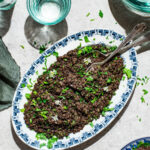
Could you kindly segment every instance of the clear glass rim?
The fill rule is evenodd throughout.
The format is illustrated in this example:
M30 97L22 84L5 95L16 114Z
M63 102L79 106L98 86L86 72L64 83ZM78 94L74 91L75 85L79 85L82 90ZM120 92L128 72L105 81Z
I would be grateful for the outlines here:
M13 3L7 3L6 5L0 6L0 10L8 10L12 8L15 4L17 0L14 0Z
M53 22L47 22L43 21L36 17L30 8L30 3L29 5L30 0L28 0L26 1L27 9L28 11L30 16L37 22L41 24L48 25L54 25L60 22L64 19L65 19L65 18L68 14L71 8L71 0L68 0L68 6L67 10L64 15L55 21Z
M150 8L142 5L140 6L133 3L129 0L123 0L123 1L125 4L126 5L129 7L138 11L140 11L144 13L150 13Z

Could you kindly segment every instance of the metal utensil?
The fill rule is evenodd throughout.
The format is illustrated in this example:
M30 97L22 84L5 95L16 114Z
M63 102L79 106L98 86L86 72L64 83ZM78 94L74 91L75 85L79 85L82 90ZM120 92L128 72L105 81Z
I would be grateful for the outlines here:
M94 65L103 65L111 59L112 57L121 52L123 52L127 50L132 47L137 46L150 40L150 32L148 32L143 36L141 36L136 40L132 43L128 44L130 41L134 39L137 35L137 34L141 34L146 28L146 24L144 23L139 23L141 24L137 24L128 35L125 39L119 46L116 50L111 53L106 59L101 62L92 63L87 69L86 71L88 72Z

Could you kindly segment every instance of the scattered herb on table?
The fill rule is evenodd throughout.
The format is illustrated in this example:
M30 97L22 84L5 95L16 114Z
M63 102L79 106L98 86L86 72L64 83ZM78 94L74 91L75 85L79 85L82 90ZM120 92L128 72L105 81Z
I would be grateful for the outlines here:
M144 95L148 94L148 91L144 89L142 90L144 94Z
M91 22L96 20L94 19L90 19Z
M141 102L144 103L145 103L145 100L143 96L141 96Z
M86 43L90 42L88 38L88 36L84 36L84 39Z
M86 15L86 17L90 16L90 12L89 11Z
M20 45L20 46L23 50L25 48L24 45Z
M103 13L100 9L99 11L99 14L100 18L103 18Z

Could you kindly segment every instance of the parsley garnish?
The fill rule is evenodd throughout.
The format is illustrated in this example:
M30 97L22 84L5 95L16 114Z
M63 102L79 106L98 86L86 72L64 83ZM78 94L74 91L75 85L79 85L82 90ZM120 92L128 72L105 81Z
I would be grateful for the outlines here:
M99 14L100 18L103 18L103 13L100 9L99 11Z
M56 56L56 58L59 56L58 52L53 52L53 56Z
M25 97L29 100L31 98L31 94L27 93L26 92Z
M145 100L143 96L141 98L141 102L144 103L145 103Z
M90 19L90 21L95 21L95 19Z
M126 74L127 78L130 79L132 75L132 71L130 69L124 68L123 71L124 74Z
M23 82L21 85L22 89L23 88L26 86Z
M19 46L23 49L26 48L22 45Z
M89 11L86 15L87 18L90 14L90 13Z
M144 89L142 90L144 94L144 95L148 94L148 91Z
M19 110L22 112L26 111L25 110L25 108Z
M86 43L90 42L88 38L88 36L84 36L84 39Z

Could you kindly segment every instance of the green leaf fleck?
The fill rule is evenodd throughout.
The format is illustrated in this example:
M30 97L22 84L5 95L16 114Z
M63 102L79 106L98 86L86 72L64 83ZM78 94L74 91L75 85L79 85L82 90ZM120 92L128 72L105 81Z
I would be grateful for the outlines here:
M99 14L100 18L103 18L103 13L100 9L99 11Z
M90 14L90 13L89 11L86 15L87 18Z
M26 86L23 82L21 85L22 89L23 88Z
M46 143L41 143L40 146L41 149L43 147L46 146Z
M45 137L45 133L37 133L36 135L36 139L39 140L47 140L46 135Z
M94 19L90 19L91 22L96 20Z
M124 68L123 71L124 74L126 74L127 78L130 79L132 75L132 71L130 69Z
M31 94L27 93L26 92L25 97L29 100L31 98Z
M145 103L145 100L143 96L141 98L141 102L144 103Z
M84 39L86 43L90 42L88 38L88 36L84 36Z
M94 125L91 121L89 124L93 129Z
M56 58L59 56L58 52L53 52L53 56L56 56Z
M26 48L22 45L19 46L23 49Z
M144 94L144 95L148 94L148 91L144 89L142 90Z
M24 113L25 109L25 108L19 110L23 113Z

